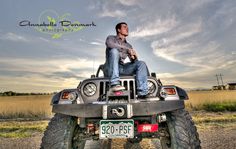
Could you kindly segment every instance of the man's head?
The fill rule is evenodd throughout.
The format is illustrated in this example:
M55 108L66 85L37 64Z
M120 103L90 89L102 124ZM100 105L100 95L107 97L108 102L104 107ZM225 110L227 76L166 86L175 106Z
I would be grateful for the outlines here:
M121 22L117 24L115 28L116 30L117 35L120 35L118 34L125 36L125 37L128 36L128 27L127 23L123 22Z

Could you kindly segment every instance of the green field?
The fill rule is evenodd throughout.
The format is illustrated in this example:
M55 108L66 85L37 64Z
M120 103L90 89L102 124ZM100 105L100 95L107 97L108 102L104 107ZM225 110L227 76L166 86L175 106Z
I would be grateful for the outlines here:
M21 138L30 137L33 133L38 132L43 133L46 128L48 121L4 121L0 123L0 137L9 138Z
M186 108L191 111L202 110L210 111L215 112L232 111L236 111L236 90L218 90L216 91L194 91L188 92L189 98L189 100L184 104L186 104Z

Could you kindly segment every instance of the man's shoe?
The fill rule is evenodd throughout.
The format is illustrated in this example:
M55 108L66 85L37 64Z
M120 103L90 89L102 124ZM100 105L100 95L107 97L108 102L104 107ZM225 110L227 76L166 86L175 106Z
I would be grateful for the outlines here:
M125 90L125 87L124 87L120 85L115 85L111 87L111 91L113 91L113 92Z

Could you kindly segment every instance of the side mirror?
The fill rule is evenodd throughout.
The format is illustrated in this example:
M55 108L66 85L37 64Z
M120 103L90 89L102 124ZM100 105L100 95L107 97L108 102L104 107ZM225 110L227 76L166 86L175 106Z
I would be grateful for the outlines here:
M91 78L95 78L95 75L91 75Z

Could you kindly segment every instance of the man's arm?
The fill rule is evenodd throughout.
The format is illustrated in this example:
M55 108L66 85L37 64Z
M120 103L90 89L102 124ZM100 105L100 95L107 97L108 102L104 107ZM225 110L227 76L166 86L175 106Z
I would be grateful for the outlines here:
M130 48L131 47L127 47L123 45L122 45L119 43L117 41L114 36L108 36L106 40L106 46L109 48L114 49L112 48L120 49L124 49L129 50Z
M129 49L128 52L130 56L131 60L139 59L138 58L136 51L133 49Z

